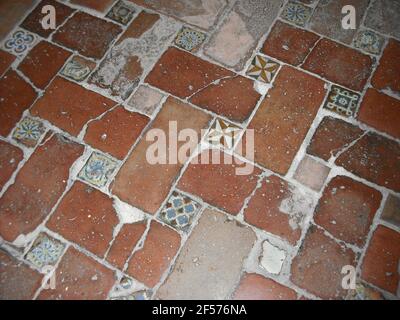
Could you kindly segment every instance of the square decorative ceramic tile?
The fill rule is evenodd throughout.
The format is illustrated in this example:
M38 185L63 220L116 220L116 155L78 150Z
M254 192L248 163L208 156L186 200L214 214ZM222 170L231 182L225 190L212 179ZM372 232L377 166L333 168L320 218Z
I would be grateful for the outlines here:
M26 259L39 268L50 265L55 265L63 252L65 245L59 241L54 239L47 235L42 233L37 238L34 242L31 248L27 254Z
M64 67L61 72L61 74L76 81L83 81L90 73L94 68L96 65L95 63L78 56L74 56L71 60L68 61Z
M107 183L110 177L114 172L116 170L117 162L106 156L96 152L94 152L90 157L78 176L81 179L98 187L104 187Z
M193 51L199 47L204 41L206 39L206 35L205 34L195 30L185 27L184 26L178 34L175 40L175 44L181 48L188 51Z
M246 73L248 75L257 80L262 81L268 83L270 83L273 79L278 70L280 65L272 60L266 59L260 56L256 56L253 60Z
M111 19L117 22L122 24L127 25L128 23L132 18L135 12L135 11L134 7L124 1L118 1L106 16L106 17Z
M29 32L22 29L18 29L20 30L15 31L5 43L4 46L6 50L17 55L21 55L27 52L34 44L36 39L35 35Z
M221 119L216 119L206 137L206 141L214 145L220 145L225 147L229 149L233 148L239 137L240 131L241 133L241 128L231 124Z
M300 26L304 26L308 21L310 18L312 13L312 9L311 8L306 6L299 3L289 1L283 11L281 15L282 18L295 24Z
M352 91L333 85L330 91L326 102L324 108L332 111L341 115L348 117L354 117L358 107L358 103L360 99L360 95Z
M12 137L17 141L29 147L35 147L45 130L44 126L40 121L33 119L29 117L26 117L18 123L16 128L13 133Z
M179 230L187 231L191 224L194 216L195 216L200 208L200 205L191 199L187 197L176 192L174 192L163 209L160 214L161 220Z
M379 54L381 51L383 46L384 40L384 38L372 31L368 30L361 30L355 37L353 41L353 43L355 47L365 51L372 54Z

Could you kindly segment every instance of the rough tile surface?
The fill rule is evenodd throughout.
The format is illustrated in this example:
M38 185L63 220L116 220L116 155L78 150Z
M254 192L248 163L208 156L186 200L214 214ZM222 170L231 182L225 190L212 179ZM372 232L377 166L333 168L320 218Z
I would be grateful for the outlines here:
M320 191L323 186L330 171L329 167L328 167L321 163L306 155L302 160L296 170L294 177L295 179L304 185L316 191Z
M0 190L11 177L14 172L18 166L19 162L23 159L23 151L17 147L14 146L6 142L0 140Z

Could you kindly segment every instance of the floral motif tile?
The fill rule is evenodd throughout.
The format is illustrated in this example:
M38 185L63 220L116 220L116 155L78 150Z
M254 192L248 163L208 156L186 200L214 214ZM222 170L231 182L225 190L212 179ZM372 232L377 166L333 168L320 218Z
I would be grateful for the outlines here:
M44 126L40 121L33 119L29 117L26 117L18 123L12 135L13 139L29 147L35 147L45 130Z
M116 161L106 156L96 152L94 152L90 157L85 165L82 169L78 176L81 179L95 186L100 187L104 187L108 182L111 175L115 172L117 165Z
M308 21L310 18L312 13L312 9L311 8L306 6L299 3L289 1L283 11L281 15L282 18L295 24L300 26L304 26Z
M280 65L272 60L266 59L260 56L256 56L253 60L251 64L246 73L249 76L257 80L262 81L270 84L278 70Z
M184 26L178 34L175 40L175 44L181 48L188 51L193 51L199 47L204 41L206 39L206 35L205 34L195 30L185 27Z
M69 60L62 70L61 74L67 77L79 82L84 80L90 73L94 68L96 65L95 63L83 58L78 56L74 56L71 60Z
M21 29L16 31L15 31L5 43L4 46L6 50L17 55L21 55L25 53L34 45L36 38L33 34L27 31Z
M135 12L135 10L133 6L129 4L124 1L118 1L106 16L107 17L117 22L122 24L127 25L132 18Z
M65 245L59 241L54 239L49 236L45 234L40 234L33 244L26 256L26 259L39 268L50 265L55 265L62 254L65 247Z
M365 51L372 54L379 54L381 51L383 46L384 40L385 39L381 36L372 31L368 30L362 30L356 35L354 41L353 39L353 43L355 47Z
M197 213L200 208L200 205L191 199L181 194L174 192L161 212L160 215L161 220L175 228L179 230L187 231L189 229L191 224L194 217Z
M223 146L229 149L232 149L237 141L241 132L241 128L231 124L221 119L217 119L213 124L206 138L207 142L214 145Z
M360 95L352 91L333 85L330 91L326 102L325 103L324 108L332 111L346 117L354 117L357 111L358 107L358 103L360 99Z

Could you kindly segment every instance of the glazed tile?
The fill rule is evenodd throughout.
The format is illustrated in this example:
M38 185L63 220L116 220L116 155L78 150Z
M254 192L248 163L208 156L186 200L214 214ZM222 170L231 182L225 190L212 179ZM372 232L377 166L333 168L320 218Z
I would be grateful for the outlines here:
M251 64L246 73L248 75L257 80L262 81L266 83L271 83L273 79L279 68L279 64L271 60L264 58L260 56L256 56L253 60Z
M181 48L188 51L193 51L199 47L204 41L206 39L206 35L205 34L190 28L185 27L184 26L178 34L175 40L175 44Z
M40 268L50 265L55 265L62 254L64 250L65 245L58 241L43 233L38 236L38 237L34 242L31 248L27 254L25 258L37 267Z
M96 152L94 152L89 159L79 174L78 177L83 180L98 187L104 187L108 182L110 177L114 172L116 170L117 162L106 156Z
M327 101L324 103L324 108L346 117L354 117L357 111L358 107L358 103L360 99L360 95L352 91L333 85L328 95Z
M11 35L8 40L5 41L4 47L6 50L12 53L17 55L21 55L27 52L34 44L36 39L35 35L27 31L20 29L11 34Z
M361 30L355 37L353 41L354 46L364 51L372 54L376 54L376 55L380 53L382 49L384 41L384 38L376 33L372 31L368 30Z
M23 120L18 123L16 128L13 133L12 137L17 141L29 147L34 147L37 143L43 134L45 130L44 126L40 121L33 119L29 117L25 117Z
M105 16L119 23L126 25L129 23L135 13L135 10L133 6L124 1L118 1L112 8L108 14Z
M229 149L232 149L238 140L240 132L241 132L241 128L231 124L221 119L216 119L211 128L208 134L207 133L206 141L213 145L218 146L223 146Z
M161 220L179 230L187 231L189 229L193 219L200 209L200 205L191 199L181 194L174 192L163 209L160 213Z
M311 8L295 2L289 1L283 11L281 15L282 18L288 21L300 26L304 26L308 21L310 18L312 14L312 10Z
M94 68L96 65L95 63L78 56L74 56L70 61L68 61L64 67L61 72L62 75L72 79L79 82L84 80L90 73Z

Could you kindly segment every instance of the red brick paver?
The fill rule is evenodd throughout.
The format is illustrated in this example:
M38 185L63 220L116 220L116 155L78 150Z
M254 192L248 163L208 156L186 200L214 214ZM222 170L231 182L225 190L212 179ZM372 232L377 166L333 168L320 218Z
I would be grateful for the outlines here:
M3 50L0 50L0 77L7 71L10 66L14 61L16 57L13 55Z
M22 150L6 142L0 141L0 191L6 183L11 177L11 176L18 166L24 155L23 154Z

